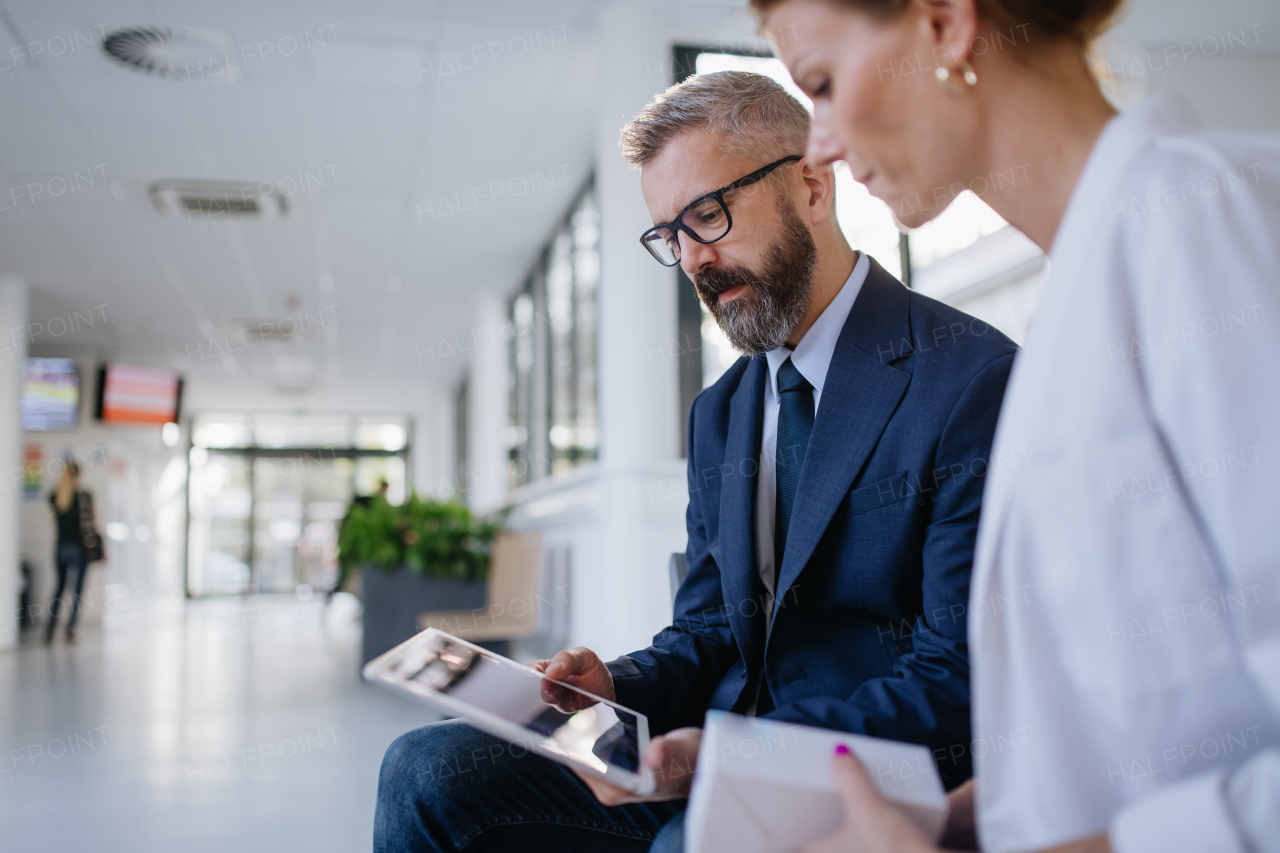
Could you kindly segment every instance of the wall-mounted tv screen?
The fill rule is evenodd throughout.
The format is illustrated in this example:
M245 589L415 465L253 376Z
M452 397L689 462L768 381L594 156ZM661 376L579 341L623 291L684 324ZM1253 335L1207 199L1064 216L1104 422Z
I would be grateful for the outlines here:
M176 371L160 368L114 363L108 363L99 370L97 417L105 423L132 424L160 424L177 421L182 387L181 377Z
M23 429L40 431L57 430L71 430L76 428L80 394L79 377L75 360L63 358L25 358L23 362L24 372L21 401Z

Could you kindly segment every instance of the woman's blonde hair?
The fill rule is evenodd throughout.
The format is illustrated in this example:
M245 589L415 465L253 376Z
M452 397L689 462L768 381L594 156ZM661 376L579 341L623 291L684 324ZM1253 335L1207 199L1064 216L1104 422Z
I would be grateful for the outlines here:
M58 482L55 493L55 504L60 512L65 512L70 509L78 488L79 466L74 462L68 462Z

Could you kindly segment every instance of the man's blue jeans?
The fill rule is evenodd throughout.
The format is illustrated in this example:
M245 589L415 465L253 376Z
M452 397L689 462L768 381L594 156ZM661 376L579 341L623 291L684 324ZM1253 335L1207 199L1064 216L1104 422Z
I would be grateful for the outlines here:
M663 826L683 812L685 801L607 807L600 804L587 787L566 767L482 733L459 721L445 721L414 730L393 741L382 762L374 829L374 853L424 853L428 851L503 851L573 853L592 851L647 851ZM664 832L660 847L666 851L668 839L679 845L679 831Z

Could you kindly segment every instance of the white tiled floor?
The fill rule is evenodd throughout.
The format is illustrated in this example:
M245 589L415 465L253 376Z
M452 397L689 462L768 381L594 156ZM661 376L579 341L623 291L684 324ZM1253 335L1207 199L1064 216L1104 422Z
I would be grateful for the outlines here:
M385 748L398 734L435 719L430 712L358 680L359 624L351 616L286 597L263 597L251 600L152 603L109 615L106 628L84 628L75 647L27 643L14 652L0 652L0 849L7 851L125 851L129 853L225 851L358 851L370 848L378 768Z

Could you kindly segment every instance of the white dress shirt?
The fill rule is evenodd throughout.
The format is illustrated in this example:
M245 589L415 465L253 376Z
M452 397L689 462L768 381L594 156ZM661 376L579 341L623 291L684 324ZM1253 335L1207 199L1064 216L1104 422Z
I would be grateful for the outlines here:
M969 612L979 833L984 851L1038 850L1108 830L1118 853L1238 853L1280 850L1280 370L1280 137L1202 130L1182 100L1163 94L1109 122L1091 153L1056 236L1043 300L1012 373L995 439L978 540Z
M777 371L789 357L800 374L813 386L815 421L825 380L836 343L870 268L870 259L860 252L855 266L841 289L800 341L794 351L784 345L765 354L768 368L768 379L765 391L762 435L757 484L755 538L758 573L768 593L766 616L766 631L771 618L775 576L774 533L776 518L776 451L780 398L777 388Z

